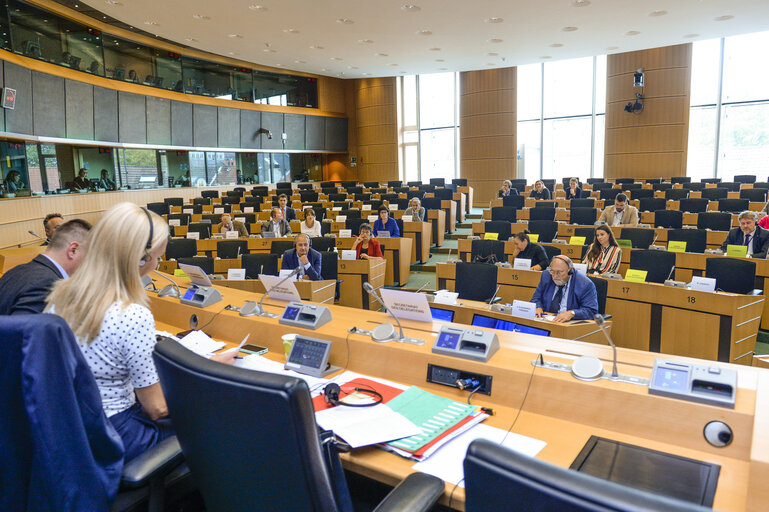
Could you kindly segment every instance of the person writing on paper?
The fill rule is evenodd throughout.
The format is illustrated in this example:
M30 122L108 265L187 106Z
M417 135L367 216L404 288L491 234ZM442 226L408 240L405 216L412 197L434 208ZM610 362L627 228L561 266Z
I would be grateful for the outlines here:
M221 217L221 222L214 227L214 232L224 234L229 231L238 231L238 238L246 238L249 236L246 227L241 221L233 220L230 214L225 213Z
M285 251L282 257L281 269L286 270L293 270L301 266L300 279L317 281L322 279L321 274L321 254L310 247L310 238L305 234L300 234L295 237L294 248Z
M78 174L78 176L73 180L72 185L75 189L82 190L90 190L92 185L90 181L87 177L87 172L85 168L80 168Z
M574 199L579 199L581 196L581 189L579 186L579 182L577 178L571 178L569 181L569 187L565 192L567 200Z
M310 237L318 237L322 236L321 229L321 224L316 221L315 209L311 208L304 208L304 221L300 224L301 233L308 235Z
M503 197L507 197L513 195L519 195L517 189L513 188L511 180L504 180L500 189L498 192L498 197L502 198Z
M587 273L603 274L608 273L617 273L622 259L622 251L617 242L610 228L606 225L599 225L595 230L594 241L585 257L583 261L588 267Z
M538 271L545 269L548 265L548 257L543 247L537 244L531 242L527 231L523 231L515 234L513 237L513 242L515 247L514 251L513 258L529 259L531 262L531 270Z
M425 221L425 209L421 207L421 200L417 197L412 197L410 201L409 206L404 212L404 216L411 215L414 222L421 222Z
M554 322L563 322L574 320L592 319L598 312L597 291L592 281L573 267L571 259L563 255L558 255L553 257L548 271L542 272L540 281L531 300L537 305L536 317L543 317L546 311L555 315Z
M356 251L357 259L368 259L372 257L383 257L380 244L377 240L371 238L371 225L367 223L362 223L359 228L359 235L351 248Z
M141 279L155 269L166 248L168 237L168 226L161 217L132 203L119 203L106 211L86 239L86 251L79 269L68 279L58 281L48 297L46 312L57 314L67 322L74 333L98 386L104 411L123 441L126 460L132 459L173 433L167 421L158 421L169 414L152 358L155 341L155 323ZM235 352L212 356L215 361L234 363Z
M616 196L614 205L606 207L599 217L599 222L604 222L610 226L636 226L639 222L638 212L637 208L629 205L627 196L623 193L620 193Z
M529 198L533 199L542 200L551 200L551 194L549 190L545 186L544 182L541 180L537 180L534 185L534 189L530 193Z
M395 220L389 217L389 209L385 206L381 206L378 211L379 217L375 222L373 227L375 235L382 231L388 231L391 238L400 238L400 230Z
M769 247L769 231L758 226L756 221L757 217L756 212L750 211L743 211L738 215L739 226L730 230L721 248L726 253L728 245L742 245L747 246L747 257L758 258L766 258Z
M290 226L283 218L279 208L273 208L271 212L271 219L263 222L261 230L263 236L267 232L274 232L276 237L281 237L293 234L292 233Z

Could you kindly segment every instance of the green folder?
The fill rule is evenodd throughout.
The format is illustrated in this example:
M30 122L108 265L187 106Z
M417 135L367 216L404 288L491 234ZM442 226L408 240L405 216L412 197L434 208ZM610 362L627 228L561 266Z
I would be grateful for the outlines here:
M616 239L618 245L622 248L632 248L632 241L627 239Z

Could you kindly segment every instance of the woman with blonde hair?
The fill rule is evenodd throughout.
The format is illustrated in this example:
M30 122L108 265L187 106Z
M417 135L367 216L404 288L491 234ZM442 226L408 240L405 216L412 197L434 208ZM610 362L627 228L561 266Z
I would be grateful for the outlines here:
M155 324L141 280L155 268L167 245L168 227L161 217L132 203L121 203L106 211L86 240L87 251L78 270L68 279L56 282L47 300L49 312L59 315L69 324L93 373L100 391L104 411L123 440L126 460L131 459L172 434L170 426L156 422L169 414L151 355L155 344ZM234 357L234 352L223 356L213 356L224 363Z

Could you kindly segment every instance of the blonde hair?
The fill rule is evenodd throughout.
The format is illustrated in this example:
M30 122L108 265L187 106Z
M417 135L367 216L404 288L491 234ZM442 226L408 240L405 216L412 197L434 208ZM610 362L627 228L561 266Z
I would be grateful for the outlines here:
M161 217L132 203L125 202L118 204L106 211L88 236L86 243L88 249L77 272L70 278L56 283L47 299L47 310L55 306L55 313L66 320L76 336L89 343L98 336L107 310L113 303L120 303L123 308L133 303L147 306L147 297L143 289L139 273L140 263L148 257L149 253L157 250L168 239L168 226ZM147 249L150 232L148 216L152 223L152 238ZM154 264L150 260L145 264Z

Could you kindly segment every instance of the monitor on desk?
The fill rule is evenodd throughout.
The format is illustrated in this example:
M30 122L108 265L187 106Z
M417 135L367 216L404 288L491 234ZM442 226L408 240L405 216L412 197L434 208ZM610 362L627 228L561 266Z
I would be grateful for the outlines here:
M549 336L550 332L547 330L528 326L479 314L473 314L472 325L475 326L490 328L501 330L531 334L543 336Z
M447 310L443 309L430 307L431 315L433 319L442 321L453 322L455 312L451 310Z

